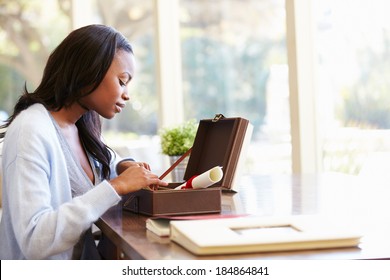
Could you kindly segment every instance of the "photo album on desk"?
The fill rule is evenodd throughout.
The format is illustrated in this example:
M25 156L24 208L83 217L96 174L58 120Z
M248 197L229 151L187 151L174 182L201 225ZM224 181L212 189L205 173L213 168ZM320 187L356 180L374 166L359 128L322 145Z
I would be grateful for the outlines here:
M318 219L318 217L302 216L291 216L289 217L243 217L224 219L201 220L173 221L170 222L170 239L196 255L230 254L239 253L270 252L315 249L355 247L360 243L361 236L358 231L338 225L324 219Z
M340 220L336 221L314 216L262 217L243 214L212 214L208 215L170 216L148 218L146 222L146 229L161 237L166 237L180 245L195 255L206 255L266 252L335 248L357 247L360 243L361 235L358 229L347 226Z

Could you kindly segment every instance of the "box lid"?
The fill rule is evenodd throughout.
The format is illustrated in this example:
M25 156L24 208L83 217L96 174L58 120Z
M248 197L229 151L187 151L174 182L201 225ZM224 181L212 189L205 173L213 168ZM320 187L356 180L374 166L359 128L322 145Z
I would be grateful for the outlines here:
M250 140L252 130L249 121L243 118L226 118L219 114L213 119L205 119L200 121L186 169L184 177L186 181L195 175L198 175L216 166L222 166L224 174L221 181L213 185L226 189L233 190L233 183L238 170L238 167L241 163L243 156L243 150Z

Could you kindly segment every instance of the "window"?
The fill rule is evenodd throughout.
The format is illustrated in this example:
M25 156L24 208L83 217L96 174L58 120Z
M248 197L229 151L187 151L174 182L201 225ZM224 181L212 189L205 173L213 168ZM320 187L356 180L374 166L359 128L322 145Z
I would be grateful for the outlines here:
M71 29L91 23L103 23L113 26L123 33L133 43L139 67L136 78L130 88L132 101L120 115L112 121L104 122L105 136L109 144L124 154L131 153L134 157L145 159L158 169L162 169L158 141L154 136L158 131L158 112L163 116L169 112L173 112L180 116L180 106L184 106L184 119L194 118L199 119L213 117L215 113L222 113L228 116L241 116L249 119L254 125L253 143L249 154L248 171L265 173L282 172L291 172L291 152L288 97L288 78L285 35L285 9L283 0L273 1L234 0L222 1L189 1L185 0L171 1L179 11L176 24L180 24L179 39L181 50L181 72L175 76L182 79L178 100L183 99L183 105L158 103L158 100L165 100L168 92L163 90L158 82L162 70L154 66L160 63L167 68L172 59L165 59L167 55L180 56L180 52L162 50L162 43L170 42L169 33L176 22L168 22L167 32L162 35L156 32L163 27L156 24L156 15L164 17L167 22L171 16L172 9L167 9L158 1L123 0L119 1L105 1L99 0L77 1L63 0L27 1L29 5L24 5L25 0L19 0L2 8L11 15L15 8L22 9L28 21L18 25L21 32L30 28L39 34L39 38L44 38L42 45L43 52L38 59L41 63L38 68L26 62L26 73L34 73L40 77L45 59L49 53ZM16 84L25 79L32 89L39 82L39 78L32 79L16 68L15 72L19 73L20 79ZM18 45L15 50L33 55L34 48L27 50ZM43 13L48 4L52 8L52 16ZM8 44L9 37L4 34L2 41L4 45ZM12 101L4 108L10 113ZM59 18L61 25L50 22ZM38 16L41 21L34 21ZM1 30L6 35L6 29Z
M180 0L180 36L181 40L184 110L185 118L194 118L199 119L212 118L216 113L221 113L228 117L240 116L249 119L254 126L254 130L246 171L266 174L278 172L291 173L291 153L288 78L284 1L223 0L203 1Z
M317 92L319 107L319 118L324 170L358 174L362 171L376 172L389 164L390 152L390 44L390 27L387 12L390 7L388 1L381 0L373 1L323 1L315 1L314 12L316 23L315 33L317 54Z
M319 164L313 171L336 171L358 174L373 162L384 167L390 151L390 102L388 92L390 88L390 65L389 61L390 31L386 13L390 5L385 0L369 1L338 1L232 0L174 0L170 1L150 0L119 0L115 1L95 0L15 0L1 2L0 49L0 111L10 113L25 80L30 91L39 83L44 64L49 54L69 31L82 25L93 23L103 23L113 26L123 33L133 44L138 66L137 76L130 88L132 102L116 119L104 123L105 136L111 146L124 155L132 154L135 158L150 162L157 173L165 170L157 135L160 127L172 121L211 118L218 112L230 117L240 116L249 119L255 127L245 171L260 174L289 173L297 151L309 154L318 154ZM306 95L298 99L300 93L290 86L303 55L311 74L299 79L300 86L306 86ZM313 53L306 53L301 44L297 44L295 53L288 40L289 30L303 32L303 43L311 45ZM302 128L293 117L300 113L312 126ZM309 107L293 105L298 101L307 101L307 96L314 101ZM314 146L305 146L301 140L312 138ZM295 132L300 134L300 142L295 143ZM291 63L297 59L297 69ZM309 164L315 160L309 158Z

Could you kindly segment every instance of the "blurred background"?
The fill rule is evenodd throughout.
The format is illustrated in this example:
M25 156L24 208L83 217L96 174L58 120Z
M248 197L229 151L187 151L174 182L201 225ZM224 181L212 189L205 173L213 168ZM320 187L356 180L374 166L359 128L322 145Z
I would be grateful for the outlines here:
M243 117L249 119L255 127L244 170L245 174L279 174L325 172L341 172L355 175L364 174L386 175L390 160L390 21L388 14L390 2L385 0L334 1L330 0L153 0L0 0L0 122L9 115L25 84L31 92L39 84L44 66L50 53L71 30L92 23L102 23L115 27L127 37L134 47L138 70L129 89L131 101L123 112L110 121L104 121L104 136L107 142L123 156L132 156L140 161L148 161L156 173L161 173L168 167L166 158L161 153L158 134L160 129L190 119L209 119L219 112L228 117Z

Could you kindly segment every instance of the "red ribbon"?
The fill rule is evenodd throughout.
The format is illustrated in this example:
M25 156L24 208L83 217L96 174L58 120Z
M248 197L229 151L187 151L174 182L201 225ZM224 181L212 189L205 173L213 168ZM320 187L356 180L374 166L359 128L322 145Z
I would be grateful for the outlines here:
M184 186L180 189L190 189L194 188L192 186L192 182L195 177L197 177L197 175L192 176L186 183L185 186Z

